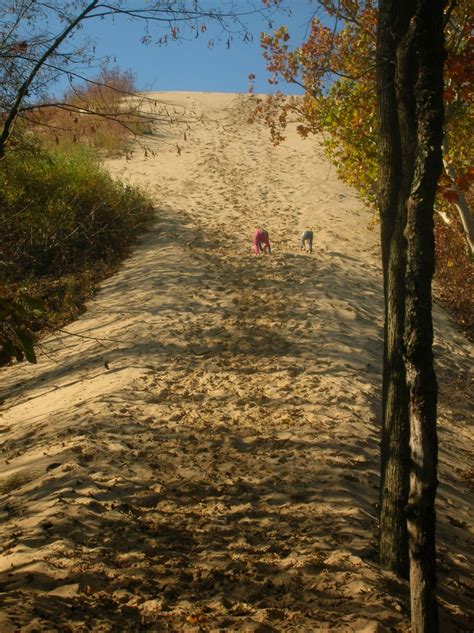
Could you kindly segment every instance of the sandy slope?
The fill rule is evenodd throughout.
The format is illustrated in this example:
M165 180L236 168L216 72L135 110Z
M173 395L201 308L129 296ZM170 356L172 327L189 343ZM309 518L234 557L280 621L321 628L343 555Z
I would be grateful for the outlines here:
M381 329L381 281L376 232L366 229L371 219L352 192L338 182L314 139L301 142L291 130L287 143L273 149L264 129L246 124L246 98L223 94L161 93L179 118L181 104L195 118L191 125L171 125L149 140L151 152L136 151L132 159L110 162L113 174L147 186L157 201L157 223L116 276L106 281L86 314L67 328L70 333L46 341L38 367L22 365L2 370L2 389L0 501L2 558L0 564L1 631L365 631L408 630L407 586L376 567ZM451 327L445 314L436 308L438 365L441 386L440 437L439 545L443 631L469 630L473 532L468 506L472 498L472 432L467 423L468 405L459 397L468 381L468 345ZM269 228L274 255L257 259L251 253L250 235L257 224ZM298 233L313 226L317 242L313 256L299 253Z

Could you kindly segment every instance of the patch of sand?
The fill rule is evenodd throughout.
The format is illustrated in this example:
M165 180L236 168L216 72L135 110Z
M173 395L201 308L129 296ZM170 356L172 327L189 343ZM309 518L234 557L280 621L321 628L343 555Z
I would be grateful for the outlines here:
M137 148L131 160L109 161L109 170L118 177L146 186L157 202L157 222L116 275L105 282L86 314L66 328L70 332L43 342L38 366L18 365L2 369L0 506L2 556L0 569L1 631L357 631L361 632L406 631L409 623L407 586L376 565L382 335L382 295L377 232L367 228L371 218L353 192L337 180L316 139L300 140L291 128L286 143L273 148L265 128L247 125L248 97L227 94L157 93L151 97L170 102L170 110L184 108L193 122L164 126L150 140L147 155ZM468 405L455 396L468 382L468 345L436 306L436 349L440 386L440 486L438 498L440 578L443 631L469 630L473 528L468 496L472 493L472 429L467 425ZM274 255L257 258L251 254L251 234L257 225L268 227ZM316 235L313 255L299 252L298 234L312 226Z

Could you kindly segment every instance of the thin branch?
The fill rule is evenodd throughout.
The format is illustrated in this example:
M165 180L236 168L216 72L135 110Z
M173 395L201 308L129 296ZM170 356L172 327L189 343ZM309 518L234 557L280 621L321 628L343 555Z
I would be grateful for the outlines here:
M10 135L21 104L34 78L46 61L77 26L98 4L98 0L93 0L66 28L56 39L52 45L48 48L38 60L34 67L27 78L23 83L18 92L17 97L5 120L0 138L0 159L4 158L4 153L5 145Z
M86 107L78 106L65 102L52 102L34 105L26 106L20 110L21 113L26 112L33 112L40 109L56 108L70 112L92 116L96 116L112 120L119 121L120 117L132 117L138 121L159 122L168 122L171 120L177 124L188 123L189 119L174 118L166 111L166 116L157 114L149 113L138 110L121 110L108 112L104 111L96 110Z
M135 17L139 19L156 21L170 23L196 20L204 18L214 20L222 21L230 18L234 19L252 16L258 14L262 15L262 11L258 9L233 13L217 12L210 10L198 10L154 8L132 9L122 9L109 5L102 4L95 8L104 7L105 11L86 16L85 20L98 17L105 17L111 15L125 15L128 17ZM154 13L161 16L168 14L167 17L155 17Z

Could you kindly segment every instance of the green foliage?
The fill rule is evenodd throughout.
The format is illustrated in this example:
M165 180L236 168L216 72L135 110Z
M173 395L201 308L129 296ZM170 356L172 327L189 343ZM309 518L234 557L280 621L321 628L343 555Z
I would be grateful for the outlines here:
M13 358L35 361L33 346L33 332L77 315L82 300L88 296L97 279L103 277L128 254L131 243L153 216L153 207L147 196L139 190L116 181L98 165L89 152L76 148L74 154L48 150L32 140L25 150L10 152L0 164L0 286L2 290L0 304L0 362Z
M356 81L348 79L342 79L331 87L322 100L319 117L321 127L325 132L323 143L326 153L335 166L341 179L356 189L368 206L374 208L376 204L377 192L376 188L378 167L377 144L376 132L377 128L375 98L367 98L367 88L364 81Z
M31 276L64 274L90 265L97 261L112 262L126 254L131 239L151 216L150 202L137 190L113 180L83 148L71 154L44 150L39 144L34 153L29 151L10 153L0 164L0 236L3 246L3 258L8 267L8 278L16 282Z

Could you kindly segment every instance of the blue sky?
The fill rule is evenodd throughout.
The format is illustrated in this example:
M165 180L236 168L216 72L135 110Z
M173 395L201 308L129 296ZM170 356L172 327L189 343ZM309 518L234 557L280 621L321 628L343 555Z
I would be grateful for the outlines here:
M141 90L178 91L246 92L248 87L248 74L256 74L255 92L270 92L274 89L267 82L268 76L259 43L260 33L269 29L262 16L256 15L246 19L248 29L254 36L253 42L242 42L237 34L228 50L226 46L227 34L220 42L216 39L213 49L207 46L209 39L218 35L216 28L208 24L208 32L196 39L191 36L170 42L166 46L144 45L139 42L145 32L143 24L123 18L112 20L88 20L80 36L90 36L94 42L98 58L109 55L112 62L125 70L132 70L136 77L137 88ZM285 0L283 5L291 8L291 15L281 12L274 14L274 25L287 24L292 35L291 44L296 45L306 34L309 21L315 11L315 3L310 0ZM278 88L288 93L299 93L298 87L281 84ZM212 6L219 6L218 0L212 0ZM160 36L156 30L152 35Z

